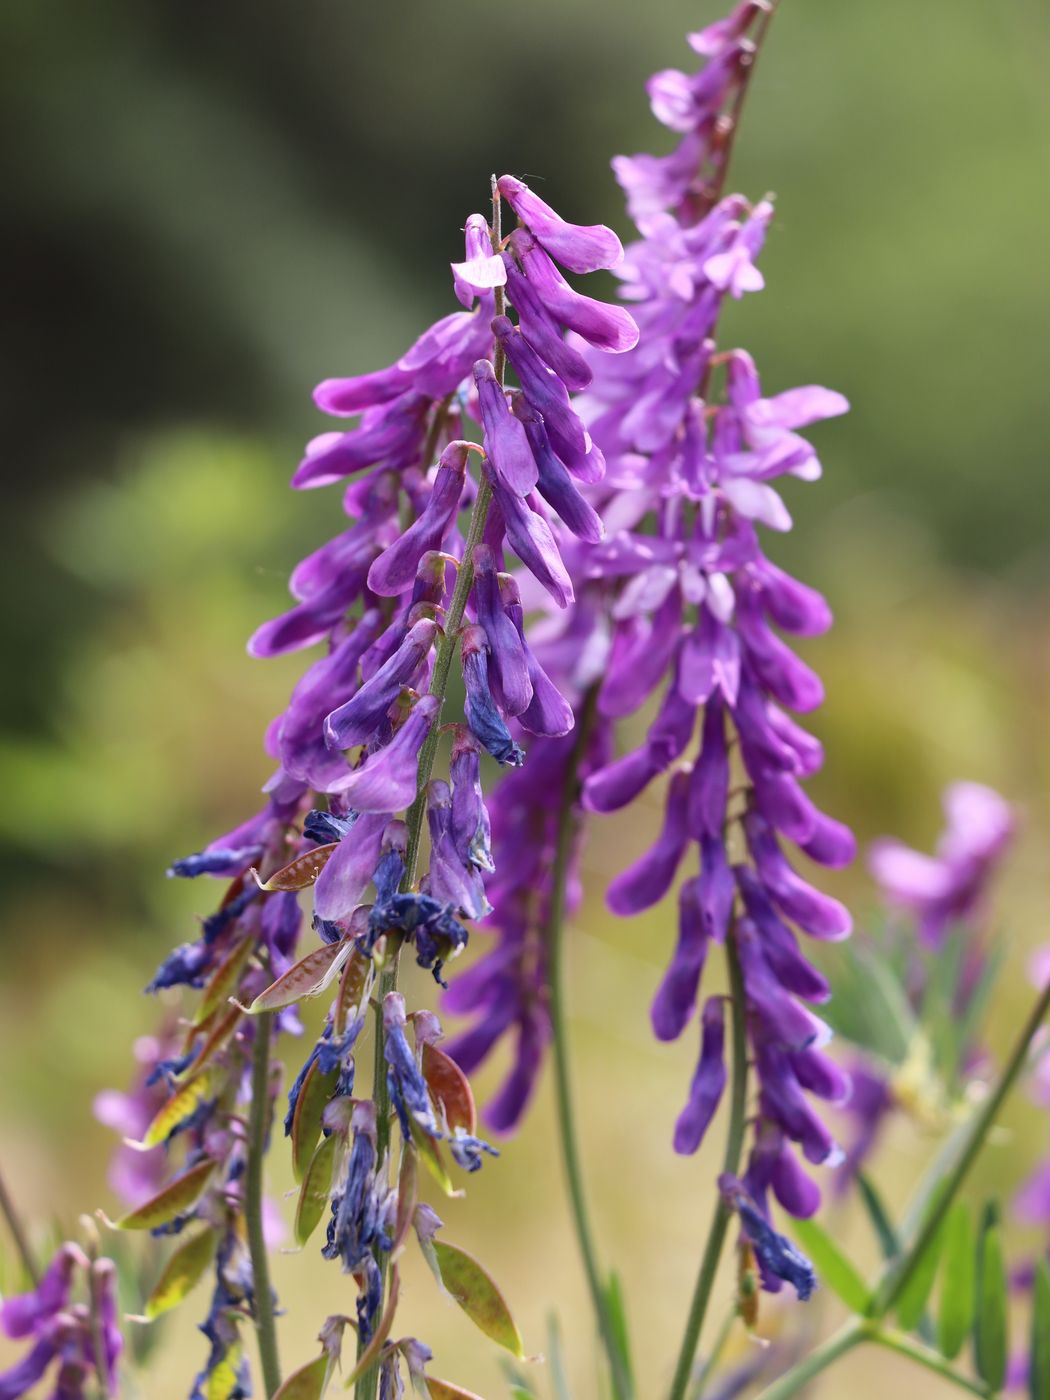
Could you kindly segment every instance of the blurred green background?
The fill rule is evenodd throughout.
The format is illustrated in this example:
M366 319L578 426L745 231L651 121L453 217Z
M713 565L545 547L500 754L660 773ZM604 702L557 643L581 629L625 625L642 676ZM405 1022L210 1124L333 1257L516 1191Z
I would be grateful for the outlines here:
M44 1221L114 1202L103 1179L110 1137L90 1116L95 1091L128 1080L128 1046L159 1014L139 993L166 947L191 936L207 892L163 880L164 866L251 810L268 771L260 731L281 707L302 660L249 661L242 643L257 623L282 607L291 563L337 528L338 496L286 492L301 443L321 426L308 394L319 378L388 364L429 320L453 308L447 267L493 170L525 174L566 216L625 226L608 156L668 145L648 114L642 83L653 68L691 63L681 36L721 12L708 1L532 0L528 5L167 0L7 0L0 18L0 110L9 138L0 152L4 436L2 742L5 925L0 1005L2 1162L26 1211ZM992 782L1026 812L998 920L1011 949L992 1034L1001 1046L1025 1001L1024 954L1046 930L1050 666L1046 379L1050 17L1040 0L885 0L867 5L784 0L754 85L732 183L755 197L776 190L779 212L762 261L770 290L732 310L726 334L754 351L769 391L820 380L850 396L852 415L819 431L826 479L789 492L797 530L771 552L830 595L838 626L806 651L828 680L829 703L817 722L830 754L814 794L867 838L885 830L931 843L942 783L958 776ZM587 856L589 897L572 935L572 1011L586 1157L606 1256L625 1276L644 1395L666 1382L722 1147L715 1133L696 1160L673 1158L669 1133L692 1069L693 1043L659 1048L648 1033L647 1005L674 936L670 908L625 925L603 912L602 885L648 838L638 814L605 821ZM450 1239L479 1250L504 1283L532 1349L543 1351L546 1312L558 1309L580 1397L597 1393L582 1283L569 1238L546 1088L522 1134L444 1211ZM435 1347L438 1372L492 1397L504 1393L495 1357L413 1266L402 1321ZM286 1361L306 1360L320 1318L350 1304L341 1276L309 1252L278 1259ZM166 1330L147 1396L183 1396L205 1344L192 1330L204 1293ZM1006 1141L980 1167L984 1186L1009 1189L1050 1136L1041 1115L1015 1102ZM902 1394L937 1394L930 1379L865 1357L824 1391L872 1396L892 1375ZM890 1196L905 1190L933 1143L905 1124L878 1165ZM864 921L874 901L861 864L834 882ZM658 822L657 792L642 807L650 827ZM841 1228L869 1250L855 1220Z

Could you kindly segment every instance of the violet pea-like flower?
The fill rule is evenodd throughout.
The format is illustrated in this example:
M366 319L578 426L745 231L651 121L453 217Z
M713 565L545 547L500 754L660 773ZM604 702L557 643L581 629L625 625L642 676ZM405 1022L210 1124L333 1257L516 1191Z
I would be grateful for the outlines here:
M509 175L503 175L497 182L500 194L505 198L519 218L549 255L569 270L582 274L615 267L623 258L623 248L617 235L605 225L581 226L567 222L522 182Z
M479 360L472 368L477 389L484 435L485 451L493 474L506 491L520 497L528 494L536 484L538 472L523 426L511 415L503 388L497 382L492 364L487 360Z
M471 445L461 440L450 444L442 453L432 489L422 512L400 537L373 561L368 574L368 585L372 592L384 597L397 597L414 582L418 565L424 554L441 548L455 524L466 476L466 460Z
M471 732L482 746L500 763L519 767L525 758L522 751L514 742L507 727L494 702L488 680L488 666L489 644L483 628L475 624L464 629L462 640L463 675L466 693L466 716Z
M722 997L710 997L704 1007L701 1019L702 1031L700 1059L691 1085L687 1102L676 1123L673 1142L675 1153L690 1155L698 1149L717 1108L725 1087L727 1076L724 1058L724 1011Z
M429 654L439 629L435 621L423 618L410 629L397 651L360 687L350 700L328 714L324 721L324 737L329 749L344 750L366 742L373 737L404 686L412 685Z
M471 308L479 292L483 294L506 284L506 274L502 259L493 251L491 233L488 223L483 215L475 213L469 216L464 227L466 261L451 264L453 274L455 295L464 307Z
M601 302L576 292L564 280L551 260L535 238L525 230L519 228L510 235L508 244L524 273L525 279L555 322L574 331L595 348L613 353L622 353L631 349L638 343L639 331L633 317L622 307Z
M397 811L410 806L417 792L417 761L420 750L438 714L439 704L438 697L427 695L416 702L405 721L388 744L369 755L361 766L352 770L329 786L328 791L341 793L349 805L359 812L386 812Z

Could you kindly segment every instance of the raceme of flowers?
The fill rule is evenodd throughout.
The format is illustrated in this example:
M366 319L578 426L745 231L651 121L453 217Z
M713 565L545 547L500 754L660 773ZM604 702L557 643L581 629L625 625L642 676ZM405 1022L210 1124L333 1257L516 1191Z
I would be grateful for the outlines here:
M143 1073L131 1095L102 1095L97 1109L144 1150L137 1160L122 1149L113 1177L134 1207L121 1224L181 1235L215 1260L215 1287L203 1330L211 1347L192 1394L246 1395L248 1384L239 1324L258 1312L244 1230L248 1075L262 1013L272 1014L277 1032L302 1034L296 1005L333 987L333 1007L288 1094L285 1128L304 1187L295 1224L300 1243L320 1221L317 1199L329 1201L324 1253L354 1279L359 1347L380 1346L374 1362L387 1382L401 1363L423 1368L422 1344L386 1342L397 1292L396 1263L386 1288L386 1268L416 1217L415 1178L404 1163L418 1159L451 1191L443 1149L461 1170L476 1171L492 1148L475 1135L474 1103L462 1071L439 1047L441 1028L430 1011L409 1011L388 977L404 947L444 985L444 968L468 943L467 921L483 919L521 871L495 872L491 831L506 831L509 811L491 821L480 783L483 753L520 775L525 794L544 781L543 749L571 731L578 689L563 694L525 620L521 588L535 586L560 610L577 602L565 555L574 538L599 542L604 528L579 486L601 480L605 463L571 401L594 371L564 336L570 330L600 358L631 350L639 335L631 313L576 292L558 268L579 274L616 265L623 249L610 229L569 223L509 175L495 189L494 210L509 204L520 224L506 239L479 213L465 222L465 259L452 267L454 290L463 307L432 326L388 369L320 384L315 401L331 418L356 420L313 439L292 479L299 490L340 484L348 525L295 568L289 582L295 605L254 633L249 651L266 657L323 644L265 738L275 766L262 812L170 869L175 877L211 876L229 883L197 939L174 950L149 987L198 989L202 1003L186 1030L138 1047ZM355 1053L370 1001L379 998L384 1073L372 1098L355 1082ZM456 651L466 697L462 722L448 723L442 702ZM312 945L303 952L299 893L313 890ZM435 750L444 735L449 739L448 780L434 774ZM399 1127L401 1153L391 1150L390 1113ZM334 1356L342 1328L332 1325L325 1343ZM521 387L503 387L508 362ZM546 1031L535 1022L535 1056ZM521 741L536 741L527 763Z
M543 657L563 693L593 712L583 733L543 745L544 782L512 773L498 789L493 848L498 869L497 946L451 986L448 1008L476 1012L475 1024L453 1042L453 1053L472 1069L507 1030L517 1032L517 1062L488 1115L493 1127L507 1128L524 1107L549 1033L545 1007L543 934L552 866L551 800L581 767L583 809L597 814L626 807L655 779L669 775L663 828L654 847L611 883L609 906L623 917L637 914L667 896L680 872L678 943L651 1011L655 1034L670 1041L692 1027L699 1031L700 1059L673 1140L679 1153L696 1151L726 1088L724 998L700 999L701 974L711 945L730 942L740 968L760 1096L746 1187L764 1210L770 1190L791 1214L811 1215L821 1198L790 1144L811 1164L834 1163L841 1154L809 1098L842 1103L849 1079L821 1050L831 1032L806 1006L830 995L825 979L805 958L791 925L818 940L844 938L851 928L847 910L796 874L780 845L787 838L819 865L844 866L856 853L851 832L817 809L800 784L822 766L822 745L792 717L820 706L822 682L779 635L814 636L831 624L825 600L767 559L758 530L788 531L791 517L774 483L785 475L812 482L822 474L819 459L799 429L847 410L842 395L813 385L768 396L746 351L717 349L716 334L722 304L764 285L755 263L774 209L721 191L737 100L755 48L748 32L769 13L764 3L744 3L727 20L689 38L706 62L700 74L660 73L648 85L653 112L683 139L671 157L620 157L613 163L640 235L614 270L640 330L637 345L613 357L570 335L589 373L575 404L606 464L605 475L585 493L606 526L604 540L580 531L566 554L579 596L571 607L546 618ZM613 727L659 697L642 747L609 761Z

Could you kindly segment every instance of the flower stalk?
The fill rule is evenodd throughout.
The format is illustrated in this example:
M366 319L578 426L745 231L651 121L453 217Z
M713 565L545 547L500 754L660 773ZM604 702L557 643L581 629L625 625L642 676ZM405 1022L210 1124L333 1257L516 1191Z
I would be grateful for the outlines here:
M549 963L549 997L557 1122L564 1170L569 1191L572 1220L603 1347L608 1360L614 1394L617 1400L629 1400L634 1392L626 1360L621 1349L598 1262L587 1205L576 1132L569 1063L564 970L564 934L567 883L571 850L577 819L575 808L579 797L578 762L586 748L595 717L597 692L592 689L582 707L573 760L568 764L560 802L557 841L552 874L550 910L546 933Z
M6 1222L17 1252L27 1275L35 1286L40 1283L40 1270L19 1213L1 1170L0 1172L0 1210Z
M264 1013L256 1018L251 1067L251 1097L248 1131L248 1147L245 1174L245 1213L253 1280L254 1316L265 1395L271 1398L280 1387L281 1379L269 1261L263 1227L263 1162L269 1130L270 1043L273 1013Z

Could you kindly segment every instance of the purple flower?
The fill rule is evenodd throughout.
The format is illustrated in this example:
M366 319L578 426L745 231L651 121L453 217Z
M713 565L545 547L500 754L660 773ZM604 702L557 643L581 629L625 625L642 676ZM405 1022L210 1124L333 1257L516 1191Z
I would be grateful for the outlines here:
M341 794L344 800L357 811L374 813L397 811L408 807L415 798L417 787L417 763L419 752L437 716L439 703L435 696L422 697L415 703L404 722L387 745L371 753L361 765L330 784L328 791Z
M68 1307L76 1271L81 1270L86 1274L89 1267L88 1261L82 1250L76 1244L66 1243L61 1246L49 1264L37 1286L27 1293L6 1298L0 1305L0 1327L8 1337L15 1339L39 1336L55 1316Z
M487 360L479 360L474 367L474 378L477 389L484 436L484 444L493 477L508 493L517 496L526 496L536 484L538 472L523 426L510 412L504 391L497 381L492 364Z
M523 183L511 176L503 175L498 182L499 191L548 254L571 271L585 273L616 266L623 258L623 249L619 239L613 231L602 225L582 226L568 223Z
M401 644L391 657L360 686L349 700L326 716L323 723L325 741L330 750L346 750L365 743L373 737L401 692L402 687L413 685L418 679L438 632L437 623L424 618L410 628Z
M505 722L498 711L489 686L488 669L489 644L483 628L475 625L465 628L462 639L463 676L466 693L466 715L470 731L486 751L503 765L520 766L524 758L523 752L513 741Z
M989 884L1014 832L1015 818L1010 806L990 788L976 783L958 782L946 789L943 800L947 826L939 840L935 857L926 856L889 837L874 842L869 852L869 865L888 902L912 912L918 920L920 937L928 947L939 947L952 923L968 920L979 914Z
M691 1086L687 1103L676 1123L674 1135L674 1151L687 1156L697 1150L716 1111L726 1084L726 1070L724 1060L724 1019L723 1000L713 996L706 1002L701 1020L702 1026L701 1055Z
M441 549L455 524L466 479L466 465L470 444L456 440L442 452L433 485L421 514L404 532L373 561L368 574L368 587L379 596L396 597L413 584L419 562L428 551Z

